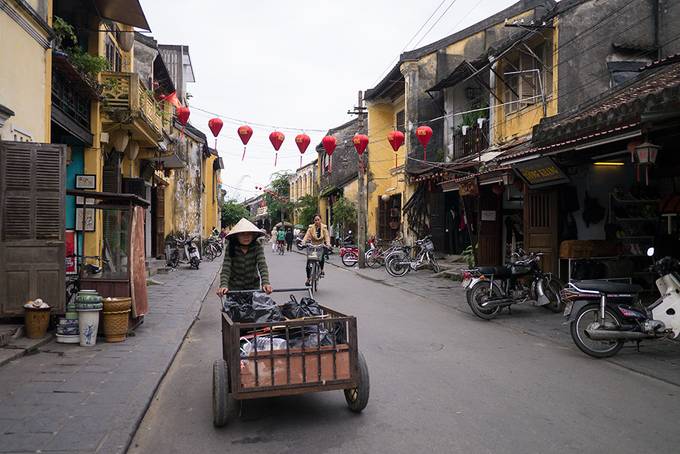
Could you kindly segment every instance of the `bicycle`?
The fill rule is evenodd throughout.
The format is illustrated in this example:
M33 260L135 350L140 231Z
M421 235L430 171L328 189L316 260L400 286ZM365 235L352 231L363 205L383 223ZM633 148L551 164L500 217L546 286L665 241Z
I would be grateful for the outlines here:
M77 262L77 272L78 273L66 276L65 292L66 294L66 304L75 303L76 296L80 290L80 278L100 275L103 271L102 266L83 262L86 260L91 259L95 259L102 263L108 263L107 261L99 256L87 256L76 254L67 256L67 258L76 258Z
M412 257L413 248L408 246L404 246L387 256L385 260L386 266L386 271L391 275L397 277L402 277L412 270L417 270L426 266L430 266L435 273L440 273L440 268L434 256L434 244L432 243L431 235L415 242L418 249L418 253Z
M208 261L212 261L221 255L223 251L223 246L221 240L212 236L207 239L207 243L204 247L204 256Z
M391 242L390 248L384 249L382 245L377 246L368 250L365 255L366 265L372 268L379 268L385 265L385 260L388 255L403 248L403 244L400 240L396 239ZM381 240L377 240L377 242L381 242Z
M283 242L277 241L276 251L278 254L279 255L284 255L285 253L285 243Z
M325 254L325 246L323 245L316 246L308 243L307 248L307 260L311 267L309 280L310 282L311 292L316 293L318 289L318 284L320 279L321 273L321 265L320 267L321 254Z

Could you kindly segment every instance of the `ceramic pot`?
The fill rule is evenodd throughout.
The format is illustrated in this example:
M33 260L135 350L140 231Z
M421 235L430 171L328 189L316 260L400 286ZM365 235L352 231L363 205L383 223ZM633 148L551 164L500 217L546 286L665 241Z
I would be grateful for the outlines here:
M80 345L86 347L90 347L96 345L97 335L99 323L99 315L101 309L87 310L78 310Z

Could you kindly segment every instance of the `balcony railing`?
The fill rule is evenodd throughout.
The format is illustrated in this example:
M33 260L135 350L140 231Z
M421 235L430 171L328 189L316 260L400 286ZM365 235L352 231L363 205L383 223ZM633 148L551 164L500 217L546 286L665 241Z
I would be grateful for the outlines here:
M150 93L145 88L138 75L134 73L110 72L102 72L102 78L103 94L105 98L105 109L113 111L122 111L129 110L133 117L138 114L148 124L154 129L157 134L161 134L163 127L162 107L158 104Z
M477 125L468 128L464 136L461 130L453 135L453 160L455 160L467 156L477 154L489 147L489 138L488 122L484 122L481 128Z

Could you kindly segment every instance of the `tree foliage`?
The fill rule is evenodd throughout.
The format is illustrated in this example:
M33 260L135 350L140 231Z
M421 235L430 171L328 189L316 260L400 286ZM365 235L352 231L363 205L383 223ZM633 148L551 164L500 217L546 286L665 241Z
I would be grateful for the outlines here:
M282 219L290 218L295 205L289 201L290 189L290 185L289 180L293 173L287 172L277 172L272 174L271 181L267 189L279 196L275 197L268 193L265 193L265 199L268 207L268 211L273 223L274 224Z
M357 222L357 209L355 203L343 197L339 197L333 204L333 219L335 223L339 224L342 231L349 229L355 226Z
M226 200L222 207L221 220L221 225L224 227L229 227L234 225L242 218L250 219L250 213L248 209L234 199Z
M312 223L314 215L318 213L318 197L310 195L305 195L299 199L296 204L296 207L300 224L304 225L308 225Z

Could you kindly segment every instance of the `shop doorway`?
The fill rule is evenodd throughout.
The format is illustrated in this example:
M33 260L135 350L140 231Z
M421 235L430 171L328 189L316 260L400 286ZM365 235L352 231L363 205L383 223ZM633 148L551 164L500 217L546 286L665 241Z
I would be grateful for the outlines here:
M554 189L541 191L533 190L527 190L525 194L524 225L524 248L526 252L543 252L542 267L544 272L556 273L557 269L558 247L558 191Z
M153 233L152 254L154 257L159 258L164 254L165 244L165 221L164 217L165 209L165 186L160 185L153 188L152 197L152 229Z
M478 265L483 266L495 266L499 265L503 262L502 251L502 233L501 196L492 191L487 185L480 188L479 205L479 217Z

